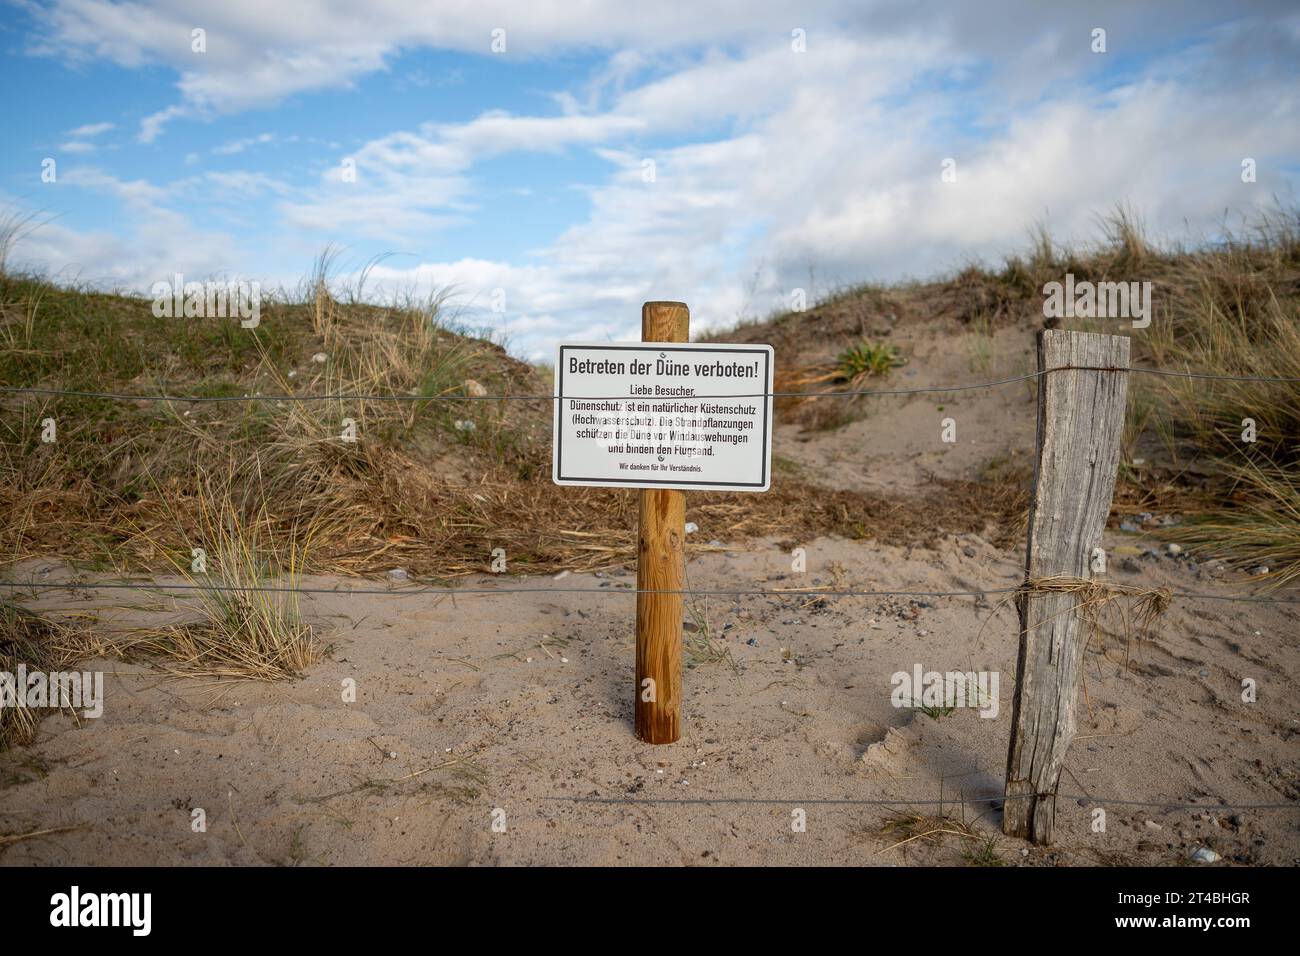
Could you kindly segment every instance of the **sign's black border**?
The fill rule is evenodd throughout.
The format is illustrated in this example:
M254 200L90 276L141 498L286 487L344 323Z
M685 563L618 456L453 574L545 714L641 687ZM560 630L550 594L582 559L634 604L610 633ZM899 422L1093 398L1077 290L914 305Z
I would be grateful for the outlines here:
M637 345L560 344L559 348L553 438L555 449L554 481L577 482L600 486L613 483L637 486L706 486L712 488L742 488L763 489L770 486L768 447L771 395L764 395L762 402L762 468L761 481L754 482L690 481L656 481L652 479L634 479L569 477L563 474L561 417L564 395L564 353L566 349L581 349L702 352L710 350L735 354L756 353L764 356L763 392L768 391L768 383L771 379L771 367L774 351L769 348L719 348L705 344L691 346L673 345L666 343L645 343ZM579 399L583 396L567 396L571 399Z

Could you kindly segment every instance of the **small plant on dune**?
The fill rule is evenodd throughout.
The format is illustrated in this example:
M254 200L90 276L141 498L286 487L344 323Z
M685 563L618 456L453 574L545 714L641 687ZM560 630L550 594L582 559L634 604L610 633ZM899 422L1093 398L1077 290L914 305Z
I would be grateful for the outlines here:
M314 333L321 337L327 346L332 344L332 338L336 301L330 287L330 281L337 267L342 250L330 243L315 259L310 272L299 288L300 301L310 308Z
M68 626L49 619L8 600L0 600L0 671L15 676L23 666L28 673L64 671L71 668L81 658L72 639L72 631ZM41 713L28 707L0 706L0 752L11 746L28 744L34 737Z
M915 708L927 716L936 721L944 717L950 716L955 712L956 708L952 706L931 705L917 704Z
M968 845L963 848L963 858L969 866L990 867L1003 865L1003 861L998 855L997 851L998 847L996 836L988 836L978 839L974 845Z
M733 657L729 648L715 640L715 633L708 614L707 604L702 608L699 601L691 601L686 608L693 625L683 637L683 648L688 657L687 668L693 668L700 664L725 663L735 672L739 674L739 666Z
M839 353L834 363L822 363L777 375L776 386L778 391L804 392L815 386L846 382L854 389L868 378L885 376L893 369L906 363L897 348L882 342L872 342L864 339ZM790 415L814 430L830 430L849 423L859 417L847 402L830 403L816 400L813 395L801 395L778 398L777 408L780 413Z
M264 504L251 521L244 518L227 485L215 494L209 485L202 485L197 508L198 525L195 548L185 559L158 545L195 596L184 608L189 615L179 622L134 631L110 642L107 648L127 657L140 656L176 674L201 675L221 679L282 680L297 677L325 654L311 627L302 620L295 591L311 544L311 534L299 535L292 528L284 542L272 542L264 527L269 524Z
M839 377L852 383L856 383L868 377L881 377L886 375L894 368L902 366L905 362L895 346L880 342L873 343L863 340L840 353L837 360Z
M946 814L941 807L938 814L909 813L896 812L882 823L873 835L878 839L891 840L890 844L876 853L883 853L916 843L937 847L945 845L948 837L956 837L969 842L962 844L961 855L969 865L1001 865L996 855L996 838L982 836L963 818Z

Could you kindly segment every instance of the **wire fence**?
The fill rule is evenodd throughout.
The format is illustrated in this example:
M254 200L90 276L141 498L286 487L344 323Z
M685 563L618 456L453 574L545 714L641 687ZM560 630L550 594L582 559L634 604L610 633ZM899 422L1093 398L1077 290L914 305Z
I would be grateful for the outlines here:
M854 805L884 807L913 806L959 806L965 803L1003 803L1023 799L1040 799L1051 798L1076 801L1082 805L1101 804L1171 810L1194 810L1222 812L1246 810L1300 810L1300 802L1275 802L1236 804L1218 803L1204 804L1110 798L1097 795L1055 792L1049 793L966 795L959 793L955 796L923 799L895 798L862 799L858 798L803 798L687 797L673 798L633 797L557 796L541 798L548 801L596 804L693 805L731 804L796 806L807 805Z
M262 592L336 596L377 595L399 598L484 596L522 594L681 595L685 597L751 597L775 599L832 598L984 598L990 595L1012 596L1026 592L1027 582L975 590L905 590L826 587L786 588L641 588L614 581L600 586L330 587L117 581L0 581L0 587L21 591L73 590L78 591L119 590L170 592ZM1076 801L1082 806L1103 805L1210 812L1300 810L1297 802L1249 803L1189 803L1111 798L1090 794L1052 793L1009 794L1003 793L918 799L892 798L777 798L710 796L657 798L645 797L556 796L542 799L580 804L657 805L705 805L728 804L796 806L951 806L968 803L1004 804L1008 800L1049 798ZM344 393L213 396L141 394L33 387L0 386L0 394L134 401L215 404L259 402L532 402L564 400L627 401L630 396L504 394L496 395L441 394L431 395ZM841 398L966 392L1037 380L1047 374L1071 370L1125 372L1195 380L1264 383L1300 383L1300 377L1227 375L1142 367L1106 367L1066 365L985 382L884 389L858 389L815 391L788 390L689 396L694 399L781 398ZM1211 593L1187 590L1169 590L1170 597L1267 605L1300 605L1300 599Z
M826 589L817 587L782 589L669 589L639 588L611 582L610 586L580 587L417 587L363 588L285 587L270 585L227 585L208 583L82 582L0 581L0 586L12 589L56 590L60 589L81 590L113 589L169 591L290 593L345 596L356 595L381 595L399 597L522 594L671 594L687 596L750 596L783 599L809 597L921 597L934 598L981 597L993 594L1016 594L1027 590L1024 585L977 590L953 591ZM1300 604L1300 599L1271 598L1170 590L1170 597L1269 604Z

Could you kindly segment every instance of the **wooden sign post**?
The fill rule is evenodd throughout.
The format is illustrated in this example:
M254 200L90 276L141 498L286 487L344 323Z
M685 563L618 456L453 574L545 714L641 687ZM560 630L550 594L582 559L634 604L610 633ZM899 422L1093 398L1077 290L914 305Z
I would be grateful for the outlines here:
M676 742L681 734L683 595L685 584L685 492L671 489L641 489L640 493L637 580L635 676L635 732L639 738L654 745ZM642 312L642 342L686 343L689 335L689 309L681 302L646 302ZM645 593L668 590L677 593Z
M639 494L634 715L636 736L651 744L673 743L681 737L683 596L685 589L685 490L766 491L770 486L774 351L766 344L688 343L689 309L681 302L648 302L643 305L641 343L565 342L557 343L552 481L561 486L636 488Z

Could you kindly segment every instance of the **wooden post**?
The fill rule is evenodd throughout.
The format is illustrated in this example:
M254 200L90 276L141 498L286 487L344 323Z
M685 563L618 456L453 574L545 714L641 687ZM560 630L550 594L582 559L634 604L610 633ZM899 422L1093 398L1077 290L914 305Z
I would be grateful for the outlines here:
M1112 502L1125 417L1127 372L1095 369L1128 369L1130 339L1120 336L1044 329L1038 333L1038 364L1040 371L1068 366L1092 368L1050 372L1039 376L1035 490L1030 512L1026 564L1026 581L1059 575L1089 579L1092 550L1099 545ZM1087 638L1073 593L1027 592L1019 596L1020 638L1005 791L1003 832L1044 844L1052 842L1055 825L1055 794L1075 728L1076 701Z
M636 663L635 732L640 739L652 744L666 744L679 740L682 687L682 642L685 572L684 550L685 494L680 490L646 489L640 490L636 622ZM689 308L681 302L646 302L642 309L642 342L688 342ZM673 594L647 594L644 590L673 590Z

